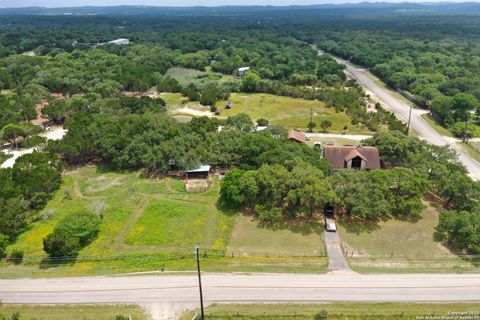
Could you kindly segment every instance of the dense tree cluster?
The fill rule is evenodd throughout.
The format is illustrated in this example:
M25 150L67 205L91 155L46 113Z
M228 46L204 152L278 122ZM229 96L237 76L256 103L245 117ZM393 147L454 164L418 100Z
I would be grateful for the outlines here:
M14 168L0 169L0 255L5 247L6 243L14 240L16 236L22 232L29 224L37 219L40 211L44 206L53 193L59 186L61 182L62 163L54 156L42 153L34 152L35 153L25 155L17 159L13 167Z
M465 132L460 124L468 120L474 122L479 118L472 113L479 111L480 89L480 46L475 36L480 28L478 22L465 17L459 18L407 17L401 21L397 18L386 19L382 17L376 17L371 24L366 24L363 19L348 22L348 28L339 28L335 30L323 30L312 37L313 41L326 51L367 67L393 88L397 88L409 92L421 104L428 107L437 114L444 125L452 129L457 136L464 136ZM472 125L467 134L477 136L480 132L480 128Z
M222 182L220 201L223 205L234 207L242 207L252 210L264 223L273 223L281 221L284 215L292 219L300 213L310 216L329 203L335 203L336 195L331 186L325 178L325 174L322 170L302 161L300 157L292 161L288 160L281 164L264 164L257 170L241 170L235 169L229 172Z

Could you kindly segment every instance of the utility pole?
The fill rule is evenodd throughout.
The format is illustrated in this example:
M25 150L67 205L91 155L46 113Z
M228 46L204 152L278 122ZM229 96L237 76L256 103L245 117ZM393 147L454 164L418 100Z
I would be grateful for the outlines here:
M468 125L469 119L469 115L468 115L466 120L465 123L465 127L463 133L463 141L464 143L468 143L467 134Z
M200 268L199 253L199 248L200 247L196 246L196 252L197 268L199 287L200 298L201 312L201 320L205 319L204 318L204 314L203 295L202 291L201 274Z
M410 107L408 120L407 129L407 135L408 137L410 126L411 120L412 108L413 108L411 104Z

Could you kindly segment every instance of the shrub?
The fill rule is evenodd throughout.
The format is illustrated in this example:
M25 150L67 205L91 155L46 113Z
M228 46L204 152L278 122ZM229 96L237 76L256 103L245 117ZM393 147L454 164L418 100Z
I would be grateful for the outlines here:
M100 229L101 220L99 216L89 211L79 211L67 216L58 223L53 232L46 237L43 242L45 251L51 256L76 256L81 248L85 247L87 245L97 236Z
M324 320L328 318L328 313L325 311L323 310L319 312L314 315L314 320Z
M6 247L7 247L9 243L8 238L9 240L8 236L1 234L0 235L0 259L4 257L6 253Z
M10 260L16 264L19 264L23 262L24 252L23 250L15 249L14 248L10 254L9 260Z
M269 125L269 121L268 120L263 118L259 118L257 121L257 125L260 126L267 126Z
M72 257L77 256L79 251L81 248L80 244L79 239L71 236L64 233L58 232L53 232L46 237L43 241L44 251L51 256L56 257Z

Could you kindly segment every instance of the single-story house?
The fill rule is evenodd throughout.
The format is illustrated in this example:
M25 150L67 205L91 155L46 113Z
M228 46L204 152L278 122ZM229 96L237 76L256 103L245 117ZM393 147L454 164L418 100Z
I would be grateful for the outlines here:
M187 180L192 179L208 179L211 170L211 166L209 165L200 165L200 166L194 169L186 171L186 178Z
M364 146L358 145L360 146L324 146L324 157L331 162L333 171L337 171L344 168L348 168L364 170L381 169L381 163L378 149L374 147Z
M305 143L307 140L305 134L297 130L289 130L288 133L288 140L300 143Z

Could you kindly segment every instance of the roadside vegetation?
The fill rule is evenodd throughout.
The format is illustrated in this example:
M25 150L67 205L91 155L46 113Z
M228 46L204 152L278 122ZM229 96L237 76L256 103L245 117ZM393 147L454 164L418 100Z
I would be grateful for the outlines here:
M0 319L26 319L49 320L61 320L65 319L78 320L122 320L126 319L137 320L146 320L151 319L149 315L137 305L107 304L84 305L80 304L70 305L36 305L0 304Z
M205 319L295 319L309 320L314 319L349 319L356 320L379 319L414 319L418 316L448 316L450 312L478 312L478 304L460 303L370 303L348 302L332 302L334 303L310 304L214 304L206 308L205 313ZM180 319L185 320L190 319L194 316L195 312L188 312Z

